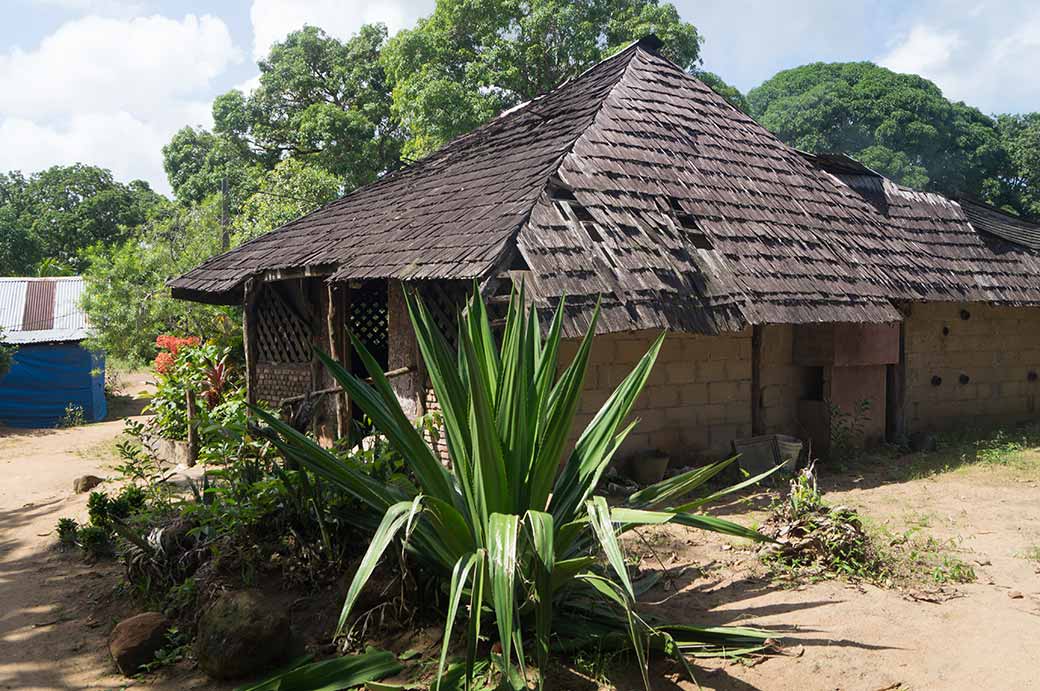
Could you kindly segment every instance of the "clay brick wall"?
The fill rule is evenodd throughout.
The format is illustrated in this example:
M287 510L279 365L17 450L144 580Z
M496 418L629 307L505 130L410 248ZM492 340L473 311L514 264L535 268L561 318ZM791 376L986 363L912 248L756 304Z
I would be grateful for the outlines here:
M616 456L619 460L641 451L659 449L669 454L675 464L688 464L725 457L730 453L732 439L751 435L751 329L746 329L738 333L716 336L669 334L666 338L654 369L633 411L640 421ZM644 331L597 336L593 344L584 390L572 437L572 442L651 345L659 333ZM561 369L572 359L579 343L574 339L561 345Z
M948 428L962 422L983 423L1007 423L1037 416L1036 398L1040 390L1040 308L993 307L979 304L923 303L912 305L905 329L906 391L906 421L910 431ZM932 384L935 377L942 383Z
M312 369L309 363L296 364L259 362L256 366L256 384L258 400L275 406L283 399L308 393L311 387Z

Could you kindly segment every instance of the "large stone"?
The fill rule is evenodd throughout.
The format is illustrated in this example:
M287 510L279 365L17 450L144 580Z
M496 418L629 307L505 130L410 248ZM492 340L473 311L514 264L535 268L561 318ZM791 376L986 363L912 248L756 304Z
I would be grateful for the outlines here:
M84 475L74 480L74 491L78 494L87 492L95 488L103 482L102 478L92 475Z
M203 613L199 621L195 645L196 656L200 667L206 674L215 679L232 679L259 672L284 660L291 654L291 636L289 618L280 608L254 589L223 594Z
M109 637L109 652L120 672L127 676L131 676L139 672L142 666L153 661L156 653L165 643L166 633L171 623L159 612L146 612L124 620L116 625Z

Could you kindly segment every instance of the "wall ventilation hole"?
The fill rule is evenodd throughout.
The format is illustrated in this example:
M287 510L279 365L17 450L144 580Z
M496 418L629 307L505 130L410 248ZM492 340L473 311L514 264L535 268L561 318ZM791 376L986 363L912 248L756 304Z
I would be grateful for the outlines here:
M1032 371L1028 372L1027 377L1028 381L1032 382L1036 382L1038 378L1038 375L1036 371Z
M960 317L962 320L966 320L970 319L971 315L969 311L965 310L961 310L960 313Z
M948 326L944 326L942 330L943 337L944 336L948 336L950 332L950 330Z
M960 374L959 379L960 384L965 385L969 383L970 381L970 377L966 374L961 373L963 374Z
M934 376L931 378L931 382L932 386L939 387L942 383L942 378L938 376Z

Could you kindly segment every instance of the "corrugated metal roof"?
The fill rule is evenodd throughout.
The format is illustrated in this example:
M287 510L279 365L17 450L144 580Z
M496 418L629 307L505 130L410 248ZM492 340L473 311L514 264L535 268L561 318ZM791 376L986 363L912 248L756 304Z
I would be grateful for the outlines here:
M6 342L14 344L79 341L88 336L87 316L80 305L85 285L81 277L28 278L0 278L0 329Z

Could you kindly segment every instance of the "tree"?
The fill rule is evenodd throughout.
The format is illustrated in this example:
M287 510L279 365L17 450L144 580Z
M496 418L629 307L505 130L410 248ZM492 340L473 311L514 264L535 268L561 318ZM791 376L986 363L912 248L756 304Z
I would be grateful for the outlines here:
M1003 145L1010 159L1010 170L1004 181L1004 204L1027 218L1040 221L1040 112L1026 114L1007 114L998 116L997 123Z
M704 70L696 70L693 74L737 109L745 113L749 113L750 109L747 99L737 88L729 84L716 74L712 72Z
M747 94L751 115L783 140L796 147L814 152L844 152L903 184L953 195L964 193L989 198L995 193L993 183L1009 164L994 120L972 107L947 100L935 84L916 75L900 74L867 62L852 63L815 63L781 72Z
M324 170L306 164L298 159L289 158L278 164L260 180L257 190L244 204L234 223L235 230L234 239L235 244L257 236L294 220L337 198L343 191L340 179Z
M32 275L39 273L37 265L46 260L43 271L80 271L85 265L80 252L94 243L120 241L135 226L143 222L151 211L165 200L142 181L134 181L127 185L115 181L109 170L82 164L55 166L26 178L16 171L0 177L0 270L7 274Z
M267 170L286 157L298 158L341 178L347 190L374 180L379 174L399 167L403 133L390 115L391 99L380 57L388 35L385 26L367 24L345 44L311 25L289 35L283 42L276 44L260 64L260 86L249 95L234 90L216 98L213 109L216 133L248 153Z
M236 213L244 201L255 191L258 178L262 175L264 168L243 146L224 136L218 136L204 129L187 126L177 132L162 150L164 170L177 199L184 204L199 203L211 195L226 193L229 213Z
M439 0L432 15L419 21L414 29L402 31L388 42L382 59L393 88L394 113L412 137L404 150L410 158L427 154L447 141L489 120L503 109L545 93L630 42L654 32L664 42L664 53L684 68L692 71L699 63L701 38L694 26L682 20L673 4L648 0Z
M207 202L189 207L168 206L130 237L114 245L98 243L87 251L88 267L84 273L85 283L84 307L95 333L90 347L103 350L113 357L142 364L155 356L155 338L162 333L187 334L232 341L240 337L240 321L234 317L234 310L173 299L166 284L169 279L192 268L221 249L222 236L220 199L212 196Z

